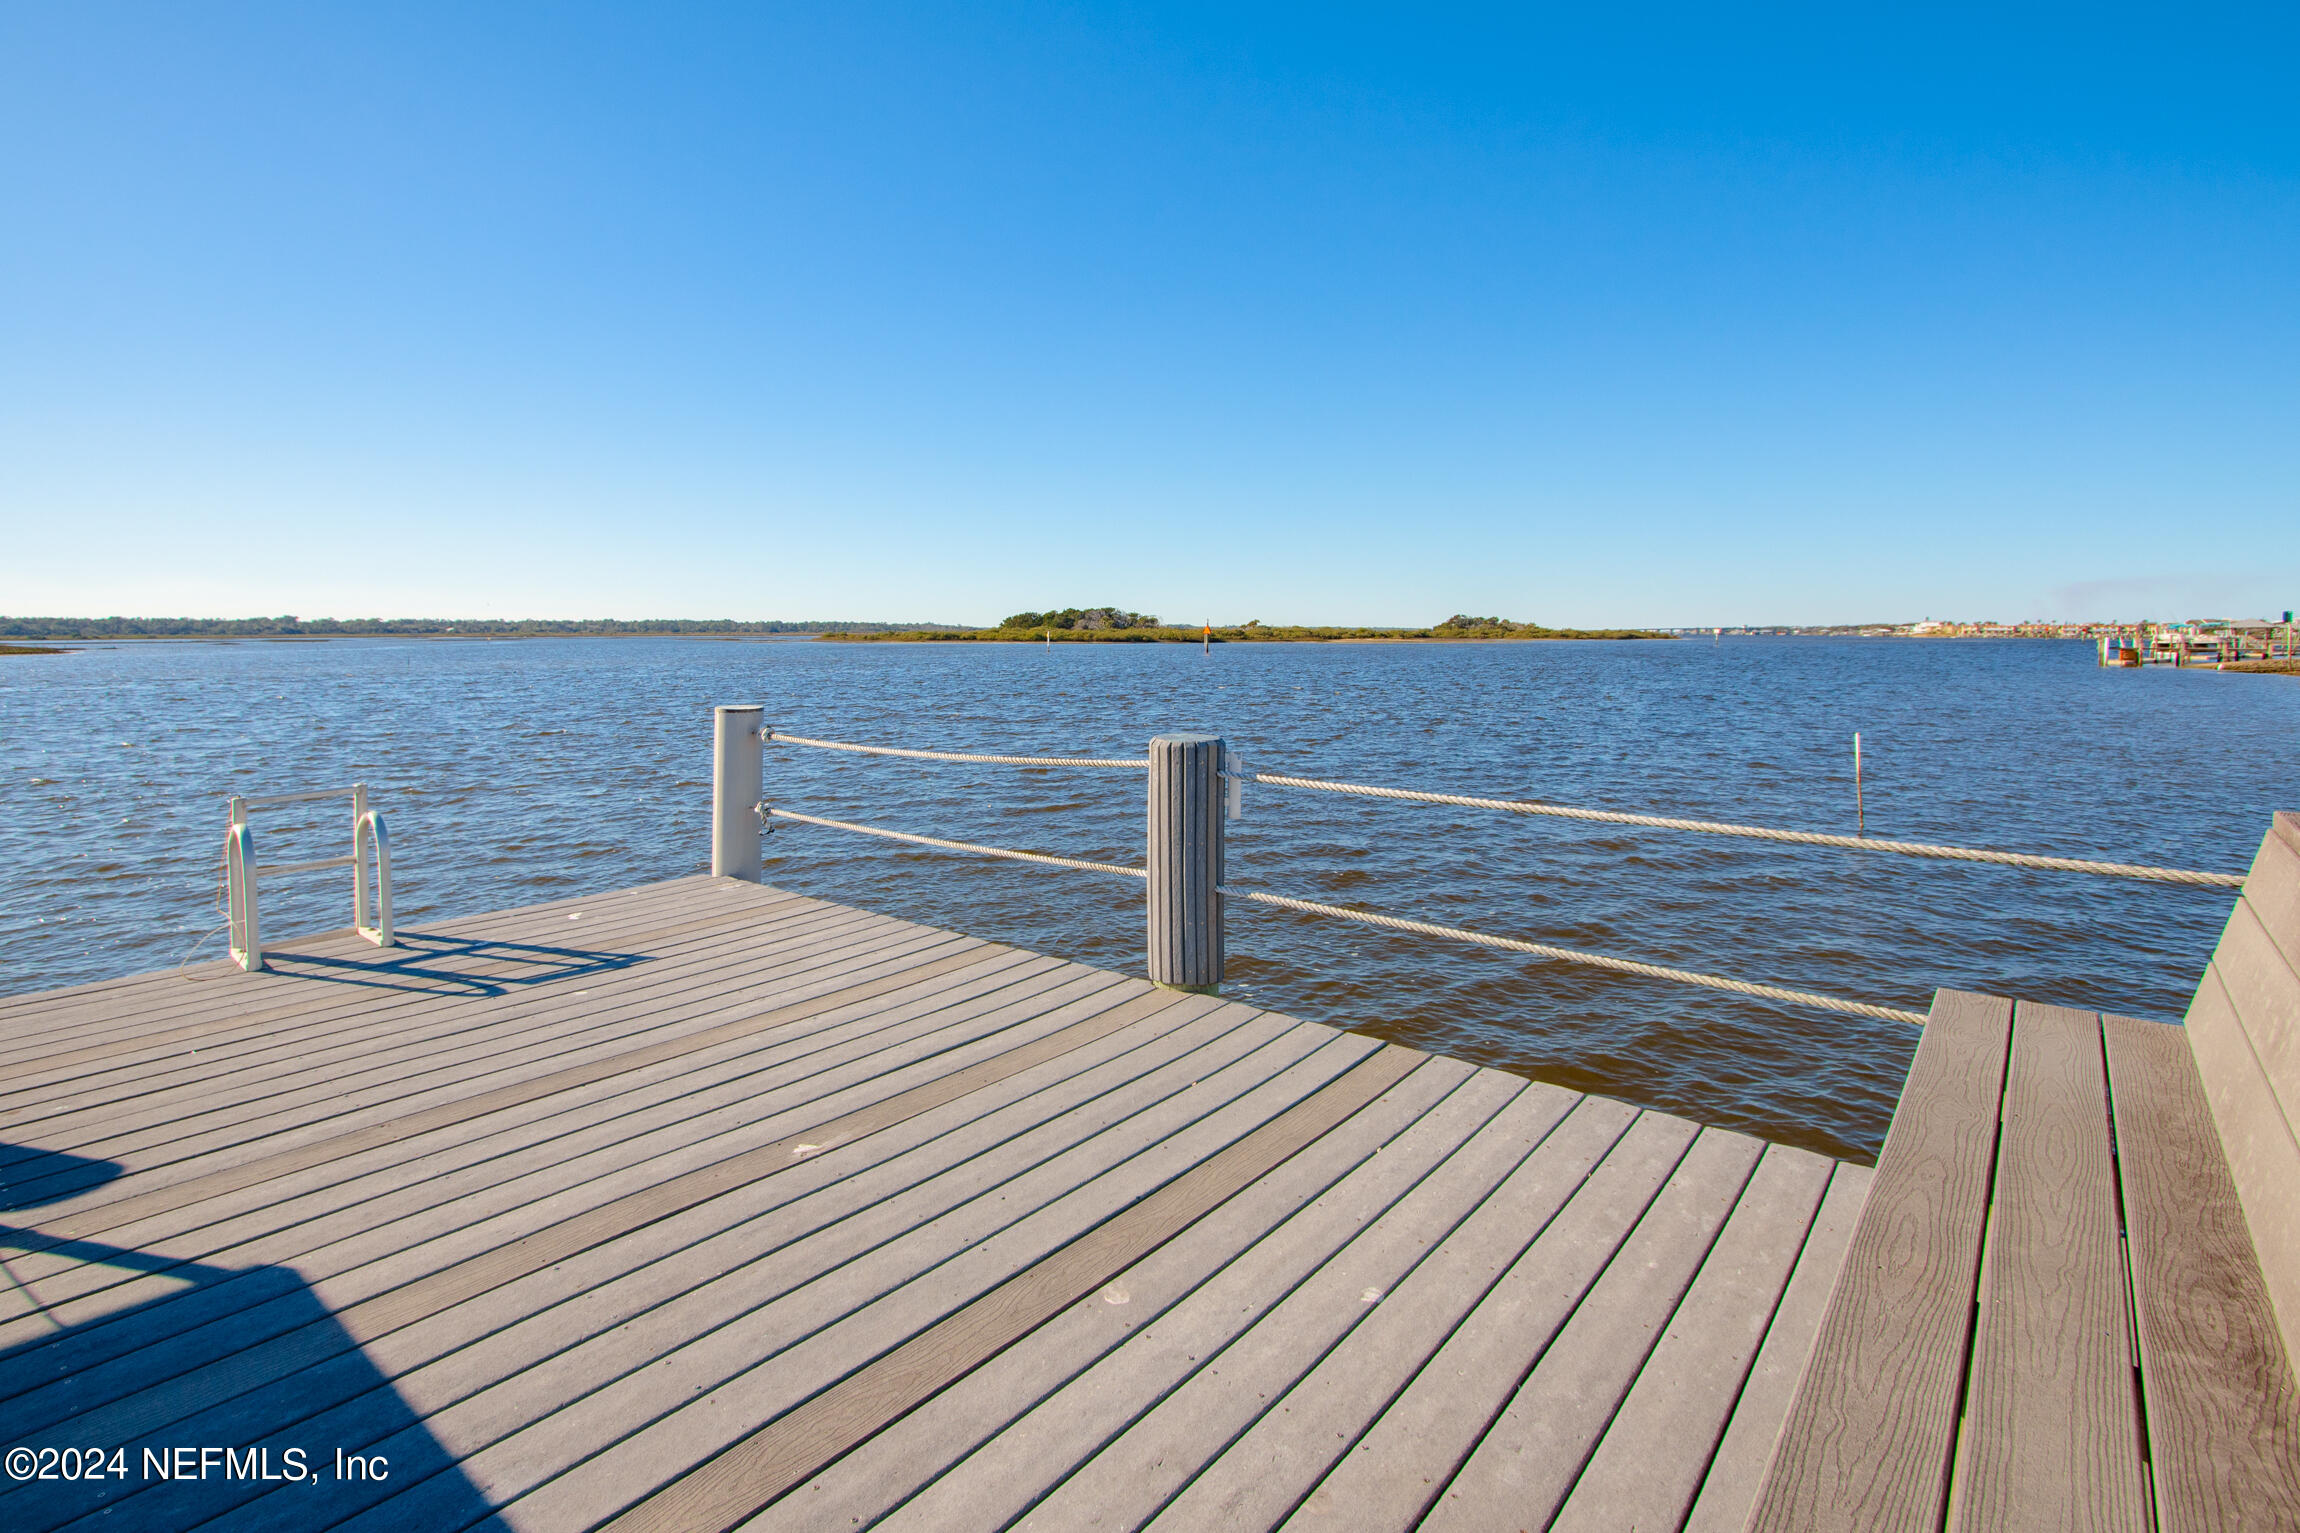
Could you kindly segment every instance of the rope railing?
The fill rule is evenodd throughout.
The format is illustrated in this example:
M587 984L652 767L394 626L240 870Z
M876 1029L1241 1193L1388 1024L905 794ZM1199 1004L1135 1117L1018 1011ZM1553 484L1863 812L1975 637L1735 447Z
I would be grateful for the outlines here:
M1447 939L1554 960L1703 987L1755 998L1805 1006L1839 1013L1923 1025L1925 1013L1849 1000L1819 993L1767 985L1431 923L1224 885L1217 890L1224 896L1281 909L1334 917L1375 927Z
M1222 775L1233 783L1246 782L1342 795L1490 810L1499 812L1725 836L1794 845L1812 846L2124 878L2192 887L2241 888L2245 875L2139 864L1782 829L1697 819L1570 807L1537 802L1386 787L1265 772L1225 771ZM811 748L912 759L1053 768L1148 769L1148 759L1001 755L919 750L824 740L770 731L763 738Z
M1448 939L1555 960L1709 988L1750 997L1846 1014L1923 1025L1924 1013L1848 1000L1823 994L1744 981L1549 945L1224 885L1215 891L1226 897L1299 912L1331 916L1376 927ZM763 822L785 820L949 851L1147 880L1146 869L971 843L799 813L762 803L757 809Z
M1903 855L2122 877L2193 886L2242 887L2244 875L1809 832L1700 820L1550 805L1530 801L1498 799L1373 786L1268 773L1248 773L1247 779L1258 783L1337 794L1495 810L1512 813L1742 837L1775 842L1894 853Z
M1149 873L1144 869L938 838L856 823L809 815L762 804L758 807L762 821L788 820L946 850L1146 880Z
M768 730L763 737L771 741L820 749L899 758L1039 767L1147 770L1147 758L1125 758L1121 759L1002 755L930 751L821 740Z

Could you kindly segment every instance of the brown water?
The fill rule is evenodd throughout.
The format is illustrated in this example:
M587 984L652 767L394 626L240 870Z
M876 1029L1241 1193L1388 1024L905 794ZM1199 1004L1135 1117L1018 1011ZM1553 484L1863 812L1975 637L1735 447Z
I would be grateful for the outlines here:
M2277 801L2292 807L2300 683L2191 671L2102 672L2079 642L1745 640L1607 644L1138 646L875 645L657 640L142 644L0 660L0 991L30 991L139 971L221 956L215 888L224 796L368 781L391 823L403 923L699 872L706 865L711 704L759 700L774 728L827 737L945 749L1128 755L1166 729L1222 732L1257 770L1833 831L1853 828L1850 734L1862 731L1871 834L2242 871ZM1943 984L2177 1020L2227 914L2229 894L1255 788L1231 837L1233 881L1316 899L1917 1009ZM1232 911L1229 995L1840 1155L1873 1155L1914 1044L1914 1030L1261 909ZM788 827L769 839L768 879L789 888L1139 974L1140 885ZM1143 831L1140 777L876 760L773 747L768 797L793 808L963 839L1138 864ZM267 936L343 924L344 874L266 883ZM335 806L260 820L265 861L335 855L345 833Z

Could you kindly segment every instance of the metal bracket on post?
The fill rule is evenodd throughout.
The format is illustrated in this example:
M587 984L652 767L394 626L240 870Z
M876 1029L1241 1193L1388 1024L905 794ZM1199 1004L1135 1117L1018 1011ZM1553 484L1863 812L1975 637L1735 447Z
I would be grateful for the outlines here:
M1162 987L1211 994L1217 992L1224 970L1224 935L1221 886L1224 874L1224 741L1215 735L1183 734L1154 738L1148 746L1148 970L1151 980Z
M722 705L715 709L714 791L711 874L756 883L762 880L762 818L758 808L763 798L763 705Z

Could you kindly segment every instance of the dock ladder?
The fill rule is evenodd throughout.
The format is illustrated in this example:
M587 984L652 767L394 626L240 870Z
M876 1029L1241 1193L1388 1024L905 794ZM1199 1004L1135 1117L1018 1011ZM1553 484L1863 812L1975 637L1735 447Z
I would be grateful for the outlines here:
M353 927L358 934L380 947L393 947L389 837L381 812L369 807L367 785L359 782L349 787L256 797L233 795L229 800L229 824L223 846L231 959L248 973L264 970L259 932L257 888L261 877L352 867L353 871ZM348 855L293 863L258 865L249 815L251 811L346 796L352 800L352 852ZM370 920L369 887L371 862L374 881L374 911Z

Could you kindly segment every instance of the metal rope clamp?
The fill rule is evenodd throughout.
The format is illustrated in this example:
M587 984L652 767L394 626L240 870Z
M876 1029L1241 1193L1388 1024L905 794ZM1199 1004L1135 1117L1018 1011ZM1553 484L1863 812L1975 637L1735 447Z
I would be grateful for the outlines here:
M762 835L773 833L778 828L772 816L772 804L768 801L762 800L753 807L760 822Z

